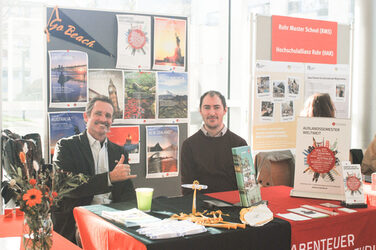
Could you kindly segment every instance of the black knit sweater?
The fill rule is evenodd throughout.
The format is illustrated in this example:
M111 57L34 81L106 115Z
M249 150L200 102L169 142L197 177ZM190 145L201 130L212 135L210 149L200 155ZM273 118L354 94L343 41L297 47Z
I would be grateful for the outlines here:
M208 185L208 189L200 191L200 193L213 192L219 192L223 191L236 190L237 186L231 148L234 147L243 146L247 145L246 141L228 129L224 135L220 137L208 137L200 130L183 142L181 153L181 176L182 184L191 184L194 180L198 180L200 184ZM190 189L183 188L182 191L184 195L193 191Z

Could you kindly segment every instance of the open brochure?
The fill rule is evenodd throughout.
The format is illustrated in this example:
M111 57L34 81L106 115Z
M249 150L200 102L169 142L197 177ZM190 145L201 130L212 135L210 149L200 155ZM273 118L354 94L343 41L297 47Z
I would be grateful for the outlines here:
M109 211L102 211L102 217L113 221L119 223L123 224L127 227L140 226L148 225L147 224L160 221L160 219L150 215L137 209L138 208L134 208L132 209L127 210Z
M208 231L205 226L197 224L187 220L180 221L171 219L165 219L158 222L148 224L141 228L137 230L137 232L146 236L152 239L163 239L179 237L187 235L197 234Z

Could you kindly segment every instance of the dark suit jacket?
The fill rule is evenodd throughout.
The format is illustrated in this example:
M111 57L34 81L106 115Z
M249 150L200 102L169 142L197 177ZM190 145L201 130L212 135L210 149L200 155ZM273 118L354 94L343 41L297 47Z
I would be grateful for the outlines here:
M69 196L63 198L58 207L52 210L52 217L54 225L54 230L65 237L74 242L75 240L75 223L73 215L73 207L90 205L94 195L111 192L111 198L113 202L118 202L135 199L135 193L132 181L128 180L112 184L112 186L108 187L108 173L104 173L95 175L95 166L86 131L80 134L67 138L60 139L56 145L54 154L54 163L58 165L63 170L75 173L82 173L90 177L88 183L81 185L67 195ZM123 153L125 157L124 163L128 163L128 155L123 148L109 141L107 145L108 151L109 171L113 170Z

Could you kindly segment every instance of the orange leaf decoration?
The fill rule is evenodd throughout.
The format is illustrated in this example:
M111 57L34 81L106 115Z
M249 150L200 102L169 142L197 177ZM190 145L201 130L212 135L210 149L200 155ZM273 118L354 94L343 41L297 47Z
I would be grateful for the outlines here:
M26 162L26 156L24 152L22 150L19 154L19 156L21 163L25 164Z

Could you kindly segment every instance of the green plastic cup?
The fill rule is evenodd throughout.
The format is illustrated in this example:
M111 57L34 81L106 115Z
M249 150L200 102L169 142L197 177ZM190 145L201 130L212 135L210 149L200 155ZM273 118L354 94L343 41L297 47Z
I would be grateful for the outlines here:
M153 193L154 188L136 188L135 191L136 191L137 203L138 209L145 212L150 212L151 210L152 199Z

